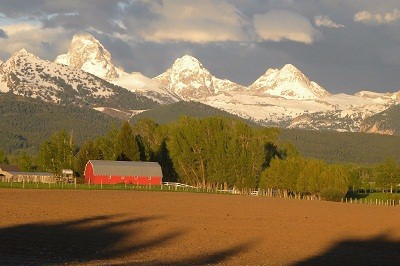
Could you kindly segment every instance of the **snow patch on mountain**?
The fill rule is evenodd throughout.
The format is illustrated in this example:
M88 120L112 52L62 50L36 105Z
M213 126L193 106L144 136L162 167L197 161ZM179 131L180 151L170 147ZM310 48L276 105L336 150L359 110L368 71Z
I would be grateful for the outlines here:
M8 89L7 83L4 79L3 81L3 77L0 75L0 92L5 93L9 92L9 87Z
M122 87L132 92L138 93L160 103L171 103L176 102L181 100L178 95L170 91L166 88L161 86L158 82L147 77L138 72L134 72L131 74L125 73L118 78L114 79L107 79L111 83Z
M400 100L400 98L398 98L399 92L391 93L381 93L370 91L361 91L359 92L354 94L355 96L364 98L375 99L380 99L383 101L391 100L396 101Z
M318 99L298 100L286 99L282 97L272 96L268 96L263 93L247 91L240 91L240 92L220 94L207 98L204 103L254 121L260 124L265 125L287 127L297 127L311 129L327 129L343 131L357 131L360 124L363 119L386 109L393 103L390 101L383 101L380 99L373 99L363 98L352 95L343 94L331 95L327 97ZM316 123L310 123L313 119Z

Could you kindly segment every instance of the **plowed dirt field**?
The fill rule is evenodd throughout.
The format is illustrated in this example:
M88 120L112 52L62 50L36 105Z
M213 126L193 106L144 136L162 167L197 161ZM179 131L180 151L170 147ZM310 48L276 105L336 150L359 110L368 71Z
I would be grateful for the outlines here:
M191 265L378 265L400 265L400 206L393 207L273 198L249 196L164 192L57 190L0 189L0 265Z

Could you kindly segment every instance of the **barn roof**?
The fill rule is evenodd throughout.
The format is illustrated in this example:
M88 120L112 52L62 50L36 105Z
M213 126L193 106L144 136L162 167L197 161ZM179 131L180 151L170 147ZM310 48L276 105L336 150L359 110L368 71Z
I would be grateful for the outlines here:
M144 162L122 161L116 161L94 160L89 161L93 166L93 173L96 175L106 175L129 176L137 176L162 177L162 171L160 165L156 162Z
M3 171L9 172L12 171L16 172L20 170L19 169L18 166L14 165L4 164L0 164L0 170Z

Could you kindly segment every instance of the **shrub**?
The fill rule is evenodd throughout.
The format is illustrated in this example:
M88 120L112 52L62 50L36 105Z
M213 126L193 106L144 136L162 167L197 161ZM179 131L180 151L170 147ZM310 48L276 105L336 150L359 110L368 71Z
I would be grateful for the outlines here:
M333 188L328 188L321 191L321 195L323 199L331 201L341 201L341 200L344 196L344 195L340 190Z

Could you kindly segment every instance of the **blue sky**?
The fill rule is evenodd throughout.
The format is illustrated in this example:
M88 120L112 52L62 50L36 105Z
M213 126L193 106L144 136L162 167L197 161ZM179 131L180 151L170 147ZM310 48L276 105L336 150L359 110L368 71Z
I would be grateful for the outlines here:
M75 33L85 32L94 35L112 54L114 63L121 66L128 72L141 72L151 78L165 71L178 57L188 54L196 57L217 77L226 78L243 85L249 85L269 68L279 68L288 63L294 64L313 80L333 93L352 93L362 90L386 92L400 90L400 4L398 0L262 0L164 0L152 1L144 0L120 1L98 0L85 1L79 0L29 0L0 0L0 59L4 61L15 51L24 48L44 59L54 60L57 55L67 52L69 43Z

